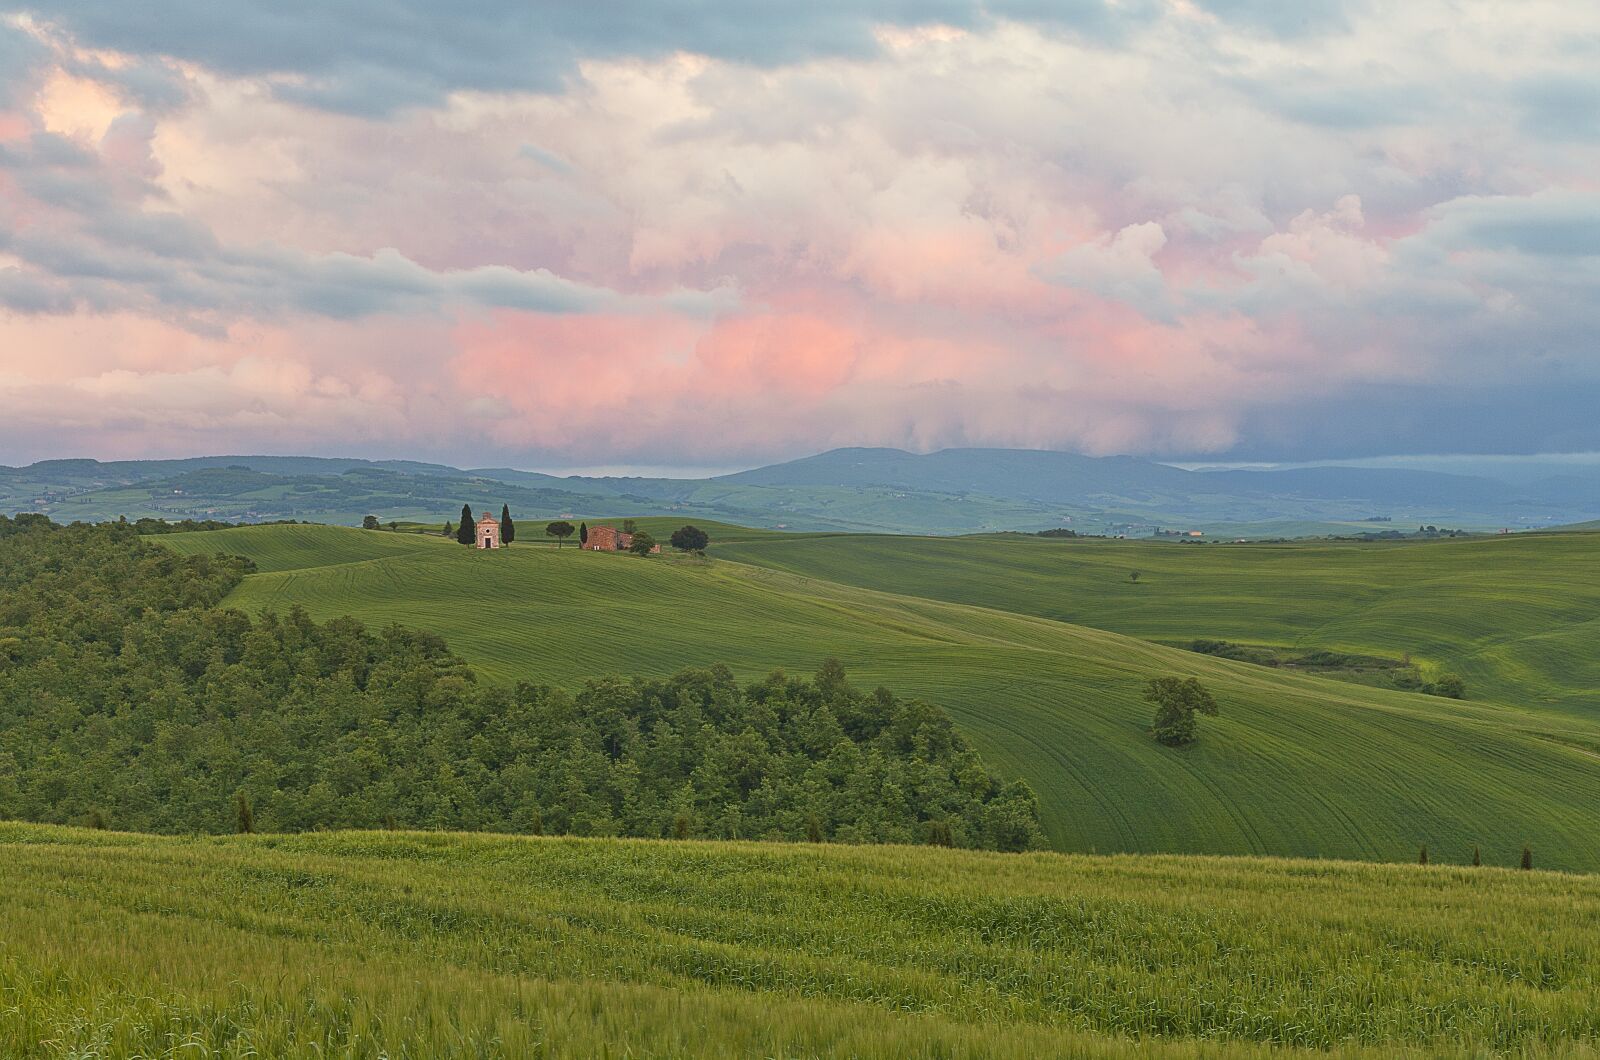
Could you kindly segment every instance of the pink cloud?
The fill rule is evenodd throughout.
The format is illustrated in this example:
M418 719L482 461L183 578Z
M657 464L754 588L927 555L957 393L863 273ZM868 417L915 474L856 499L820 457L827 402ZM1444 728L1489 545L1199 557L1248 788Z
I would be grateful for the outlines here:
M1580 343L1597 284L1587 259L1531 267L1527 251L1461 240L1464 205L1536 202L1542 191L1592 188L1600 150L1590 141L1540 139L1479 67L1501 51L1507 78L1540 75L1575 28L1538 24L1514 48L1465 25L1454 50L1417 51L1428 21L1407 9L1316 55L1263 44L1220 23L1158 18L1112 45L1005 21L958 34L893 33L876 56L803 60L766 69L685 53L586 59L569 83L539 92L460 91L372 118L289 103L280 82L186 66L184 102L146 109L85 73L56 69L0 114L0 410L21 436L121 452L378 445L423 456L492 444L507 454L559 452L602 463L685 447L766 458L834 444L1069 446L1095 451L1198 452L1234 446L1253 411L1398 383L1455 385L1474 371L1486 387L1518 372L1482 335L1536 320L1554 363L1583 380L1599 374ZM1361 94L1331 91L1415 61L1453 90L1448 109L1363 123Z

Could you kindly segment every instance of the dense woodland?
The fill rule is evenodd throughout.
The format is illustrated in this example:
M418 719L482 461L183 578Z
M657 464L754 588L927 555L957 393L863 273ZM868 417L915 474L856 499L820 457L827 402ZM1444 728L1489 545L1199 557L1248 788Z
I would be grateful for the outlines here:
M41 517L0 518L0 817L162 832L396 827L643 836L779 838L867 842L926 842L1014 850L1039 842L1036 800L1024 783L999 783L935 706L851 688L835 663L808 681L777 674L742 689L726 668L686 671L666 680L597 679L575 694L529 683L508 688L484 684L435 634L394 626L374 633L348 617L317 624L300 611L256 618L218 605L250 568L246 559L177 556L125 525L56 527Z

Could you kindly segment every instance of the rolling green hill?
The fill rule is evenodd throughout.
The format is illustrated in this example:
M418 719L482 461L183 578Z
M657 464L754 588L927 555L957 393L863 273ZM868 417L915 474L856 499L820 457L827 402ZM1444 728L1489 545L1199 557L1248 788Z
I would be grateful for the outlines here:
M1542 872L1246 859L1002 855L923 848L517 838L454 834L346 833L187 839L0 824L7 882L0 892L0 1053L9 1057L214 1056L537 1056L1172 1057L1553 1054L1600 1036L1600 880Z
M731 542L717 553L808 577L1027 614L1170 642L1207 638L1403 657L1462 674L1473 697L1556 706L1600 717L1600 536L1574 533L1392 543L1316 542L1211 546L1013 536L955 539L782 535Z
M264 572L248 577L227 602L249 610L303 605L317 618L349 613L371 624L398 622L436 630L490 678L569 684L610 672L664 675L685 666L725 662L749 679L778 666L809 673L828 655L839 657L857 684L879 682L946 707L997 772L1026 779L1040 795L1046 833L1063 850L1255 853L1408 860L1427 842L1438 860L1463 860L1476 842L1502 862L1528 841L1551 868L1600 869L1600 726L1582 718L1488 702L1459 702L1340 683L1206 657L1121 635L1028 615L870 590L741 563L607 555L523 544L488 554L432 538L313 527L253 527L161 538L180 550L234 552L254 557ZM1200 744L1180 752L1157 746L1146 734L1151 709L1139 697L1147 677L1170 673L1198 675L1222 700L1223 717L1206 720ZM1189 550L1148 548L1179 562Z

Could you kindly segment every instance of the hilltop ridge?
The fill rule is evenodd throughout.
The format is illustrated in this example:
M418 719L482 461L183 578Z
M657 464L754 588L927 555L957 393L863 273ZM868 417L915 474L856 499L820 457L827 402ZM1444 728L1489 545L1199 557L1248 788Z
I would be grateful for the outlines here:
M388 520L444 520L464 503L509 504L523 516L551 518L579 511L644 515L680 513L690 517L785 529L950 534L1071 527L1086 533L1148 537L1157 527L1197 528L1208 538L1356 534L1427 525L1489 529L1546 527L1600 517L1600 473L1576 472L1514 482L1437 471L1337 466L1266 469L1187 469L1133 456L1094 457L1056 451L972 448L917 454L890 448L841 448L777 464L706 478L556 475L503 467L465 469L418 461L286 456L224 456L148 461L49 460L22 467L0 467L0 510L38 510L60 521L152 517L269 521L286 518L353 524L369 513Z

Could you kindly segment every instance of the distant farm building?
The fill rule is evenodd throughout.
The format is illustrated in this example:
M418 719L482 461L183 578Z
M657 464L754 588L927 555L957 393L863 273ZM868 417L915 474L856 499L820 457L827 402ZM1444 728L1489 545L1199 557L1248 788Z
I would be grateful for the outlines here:
M633 535L610 526L596 526L589 528L587 539L581 547L593 551L612 552L627 551L633 544ZM661 546L657 543L650 550L652 554L660 554Z
M501 532L498 520L492 515L487 512L477 520L475 540L478 549L488 549L501 547Z

